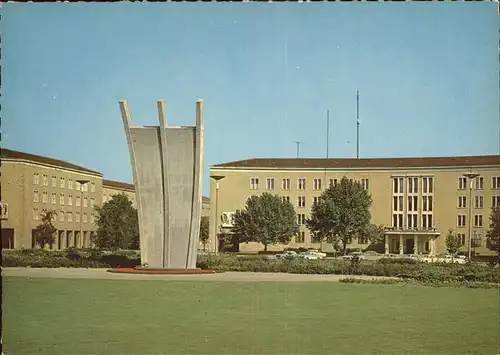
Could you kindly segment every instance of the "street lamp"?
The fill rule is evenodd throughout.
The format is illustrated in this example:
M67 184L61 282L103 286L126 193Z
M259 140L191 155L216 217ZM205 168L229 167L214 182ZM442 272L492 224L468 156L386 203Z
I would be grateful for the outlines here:
M215 181L216 186L215 203L215 217L214 230L215 250L216 255L218 252L218 226L219 222L218 213L218 203L219 185L219 181L225 178L225 176L219 176L215 175L210 177Z
M84 247L83 238L83 230L82 226L83 216L83 193L84 185L88 183L90 181L88 180L76 180L80 185L80 194L81 192L80 199L80 239L82 246L83 247Z
M468 244L468 256L469 262L471 261L472 251L472 226L471 222L472 204L472 186L474 179L478 177L480 175L476 173L466 173L462 175L470 180L469 189L469 203L468 220L469 228L468 235L469 233Z

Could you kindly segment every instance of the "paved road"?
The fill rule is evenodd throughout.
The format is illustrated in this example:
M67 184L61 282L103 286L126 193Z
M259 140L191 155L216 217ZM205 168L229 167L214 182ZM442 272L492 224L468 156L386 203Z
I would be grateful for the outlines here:
M179 281L177 280L232 282L338 282L340 278L353 277L363 279L380 279L385 277L333 275L305 275L301 274L269 273L235 272L229 272L216 274L196 275L155 275L121 274L110 273L103 269L50 268L2 268L2 276L21 277L48 278L76 279L80 278L91 279L135 280L160 280Z

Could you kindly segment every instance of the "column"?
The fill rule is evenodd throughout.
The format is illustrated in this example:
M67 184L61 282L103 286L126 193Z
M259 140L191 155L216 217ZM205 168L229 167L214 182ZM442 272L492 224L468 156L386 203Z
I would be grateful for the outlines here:
M389 240L387 233L385 236L385 254L389 254L389 249L388 238Z
M432 237L429 237L429 247L430 251L429 252L431 256L434 256L435 252L435 250L434 237L430 236Z
M415 235L414 238L414 253L416 256L419 252L418 242L419 243L418 235Z
M404 254L403 244L404 240L402 233L399 237L400 240L399 245L399 254L402 255Z

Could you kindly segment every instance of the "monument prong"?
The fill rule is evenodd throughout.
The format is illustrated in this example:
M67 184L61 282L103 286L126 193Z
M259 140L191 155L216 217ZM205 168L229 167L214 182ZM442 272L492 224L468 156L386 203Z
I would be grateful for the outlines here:
M169 225L170 227L169 203L168 174L165 174L165 169L168 165L167 154L168 154L167 145L167 126L166 107L166 103L163 99L157 101L158 116L159 120L160 135L161 163L163 168L162 185L164 199L163 200L163 211L164 216L162 246L163 250L162 265L163 268L170 268L170 259L168 256L170 248L170 238L167 237L170 235Z

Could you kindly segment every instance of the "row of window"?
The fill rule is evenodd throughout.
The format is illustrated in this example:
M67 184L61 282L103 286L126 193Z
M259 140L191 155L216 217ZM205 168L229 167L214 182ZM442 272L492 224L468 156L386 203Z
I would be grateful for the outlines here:
M33 202L40 202L40 195L38 191L33 191ZM48 193L43 191L41 201L43 203L48 203ZM57 204L57 194L52 192L51 197L51 204ZM60 193L59 198L59 204L64 206L65 202L65 195ZM67 205L72 207L73 203L73 196L68 194L67 199ZM81 197L76 195L75 202L75 206L79 207L81 203ZM88 207L88 197L84 195L83 202L83 207ZM90 207L94 207L95 203L95 198L90 198Z
M407 177L406 180L407 194L418 194L419 190L419 177ZM393 194L404 194L405 190L405 177L393 177ZM423 194L432 194L434 189L433 188L433 184L434 180L433 177L421 177L421 188Z
M260 179L256 177L252 177L250 180L250 190L258 190L260 186ZM297 186L296 184L298 190L307 190L307 178L298 178L297 181ZM291 178L283 178L281 182L281 189L287 191L291 189ZM323 186L323 179L319 178L313 178L313 190L322 190ZM266 190L275 190L275 178L269 176L266 180ZM365 190L369 188L369 179L361 179L360 182ZM329 179L329 187L338 184L338 179Z
M484 206L484 200L483 196L475 196L474 201L474 208L478 209L482 209ZM457 207L460 208L467 208L467 196L458 196ZM500 206L500 195L496 195L491 197L491 207L495 207Z
M73 181L72 179L68 179L67 184L67 188L70 189L81 190L85 192L89 191L89 183L80 184L78 181ZM33 173L33 184L36 185L40 184L40 177L38 173ZM42 186L49 186L49 180L48 175L44 174L42 177ZM62 189L66 188L66 179L61 177L59 180L59 187ZM57 177L52 175L51 184L52 187L57 187ZM95 193L95 186L96 188L95 182L91 181L90 184L90 191Z
M300 231L295 237L295 243L304 243L305 241L305 233L304 231ZM368 238L364 237L359 237L357 238L358 244L368 244ZM352 238L348 238L347 243L348 244L352 244Z
M62 211L59 212L53 211L52 217L52 221L55 222L58 220L61 222L67 221L68 222L73 222L73 213L69 211L68 212ZM42 215L46 212L44 210L40 213L39 209L34 208L33 211L33 220L41 220ZM86 224L89 220L91 224L94 223L94 215L92 212L90 215L90 221L88 218L88 214L83 212L82 222ZM75 212L75 222L80 222L80 212Z
M433 217L432 213L422 213L420 221L421 221L421 225L419 225L419 217L418 213L408 213L406 216L406 228L404 223L404 213L393 213L392 227L398 229L403 229L405 228L412 229L416 229L420 228L424 229L433 229Z
M423 195L422 198L422 212L433 212L433 195ZM393 196L393 212L404 212L404 196L400 195L398 196ZM418 204L418 196L407 196L407 211L414 212L418 212L419 205Z
M479 177L474 178L474 182L470 181L474 184L474 189L479 190L483 190L484 188L484 177L479 176ZM463 190L468 188L467 183L468 178L466 177L459 177L458 180L458 188L459 190ZM496 177L492 177L491 184L492 189L500 189L500 176L494 176Z
M473 237L471 241L472 247L480 247L482 243L482 234L477 232L474 232ZM459 243L460 246L465 246L467 242L466 234L464 233L457 233L457 236Z
M467 215L458 215L457 218L457 226L460 227L466 227L467 222ZM476 227L482 227L483 225L483 215L474 215L473 222L473 226Z

